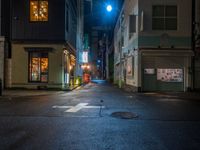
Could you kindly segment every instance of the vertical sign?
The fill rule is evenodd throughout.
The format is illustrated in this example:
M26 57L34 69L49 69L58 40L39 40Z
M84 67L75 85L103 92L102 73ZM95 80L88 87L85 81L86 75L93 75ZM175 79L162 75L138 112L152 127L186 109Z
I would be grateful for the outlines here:
M88 63L88 51L83 51L82 56L82 62L84 63Z
M85 34L84 37L84 48L86 51L89 47L89 39L88 34Z

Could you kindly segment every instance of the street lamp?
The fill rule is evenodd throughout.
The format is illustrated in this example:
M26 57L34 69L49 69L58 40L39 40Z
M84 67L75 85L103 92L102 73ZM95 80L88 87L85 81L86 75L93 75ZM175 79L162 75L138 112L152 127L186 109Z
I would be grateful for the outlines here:
M111 12L112 11L112 7L109 3L109 6L108 4L106 8L108 12Z

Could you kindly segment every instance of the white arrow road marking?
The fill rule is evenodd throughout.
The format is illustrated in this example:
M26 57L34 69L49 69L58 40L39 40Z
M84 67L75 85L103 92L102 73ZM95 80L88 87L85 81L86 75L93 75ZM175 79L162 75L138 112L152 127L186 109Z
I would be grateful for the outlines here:
M70 108L71 109L64 111L67 112L76 112L82 109L83 108L85 108L83 107L89 104L87 103L80 103L74 107Z
M91 109L100 109L100 107L103 108L105 108L105 106L88 106L87 107L88 103L80 103L75 106L58 106L56 105L51 107L54 108L69 109L64 112L69 112L74 113L84 108Z

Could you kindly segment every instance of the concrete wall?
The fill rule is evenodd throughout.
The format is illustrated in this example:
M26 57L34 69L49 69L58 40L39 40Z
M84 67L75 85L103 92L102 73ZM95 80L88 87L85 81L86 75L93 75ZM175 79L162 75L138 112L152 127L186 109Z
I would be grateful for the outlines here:
M12 87L20 87L31 88L35 88L39 85L46 85L49 87L62 87L63 81L64 83L63 62L63 45L61 44L53 44L49 45L41 44L12 44L12 69L11 78ZM24 47L50 47L54 50L51 52L49 52L49 78L48 83L29 83L28 80L28 53L29 52L25 51Z
M138 5L138 0L132 0L130 1L125 1L124 6L124 21L122 26L123 26L124 43L125 47L124 45L123 51L127 52L128 50L132 51L135 47L136 50L138 47L138 39L137 41L138 37L139 30L138 21L138 10L139 12ZM129 27L129 22L130 24L129 16L131 15L136 15L136 32L130 34Z
M0 37L0 79L2 79L2 81L3 85L2 85L4 88L4 38L2 37Z
M181 36L186 37L191 36L191 0L147 0L149 1L143 0L139 0L139 15L138 13L139 17L142 11L144 12L144 31L140 32L140 36L154 36L162 34L163 32L168 34L172 36ZM152 5L177 5L178 16L178 30L176 31L158 31L152 30Z
M198 55L196 60L195 58L195 83L194 87L195 86L194 88L200 91L200 55L200 51L198 51L199 53L196 55ZM196 0L196 18L195 20L197 24L198 22L198 24L197 28L199 33L197 34L200 34L200 0ZM199 48L199 45L198 46Z
M131 64L133 64L132 68L133 72L133 76L130 76L126 75L126 83L127 85L131 85L136 87L138 84L138 51L136 51L133 53L134 54L128 57L133 57L133 63Z
M1 13L2 9L1 10L2 3L1 5L2 1L1 3L2 0L0 0L0 17L1 15L0 20L0 35L2 35L2 30L1 32L2 27L1 23L2 25L2 11Z
M181 48L185 47L186 48L190 48L191 46L191 0L147 0L149 1L143 0L139 0L139 14L138 12L139 19L138 26L140 26L141 22L141 14L142 10L144 12L144 16L143 31L139 32L139 46L142 47L158 47L159 45L165 47L169 47L173 46L177 48ZM156 30L152 30L152 5L177 5L178 16L177 23L177 30L170 30L172 31L166 30L160 30L162 31Z
M84 10L83 1L81 0L77 0L78 5L77 8L78 6L77 15L77 29L76 44L76 76L82 76L82 72L81 63L82 59L83 43L83 38L84 32L83 34L84 24L84 15L83 17Z

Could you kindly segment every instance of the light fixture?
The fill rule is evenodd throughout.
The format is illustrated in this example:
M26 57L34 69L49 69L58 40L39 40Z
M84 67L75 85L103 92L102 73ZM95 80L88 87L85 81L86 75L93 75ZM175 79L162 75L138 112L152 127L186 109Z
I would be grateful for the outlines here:
M112 11L112 7L109 3L109 6L108 4L106 8L108 12L111 12Z
M91 66L87 65L87 69L90 69L90 67Z

